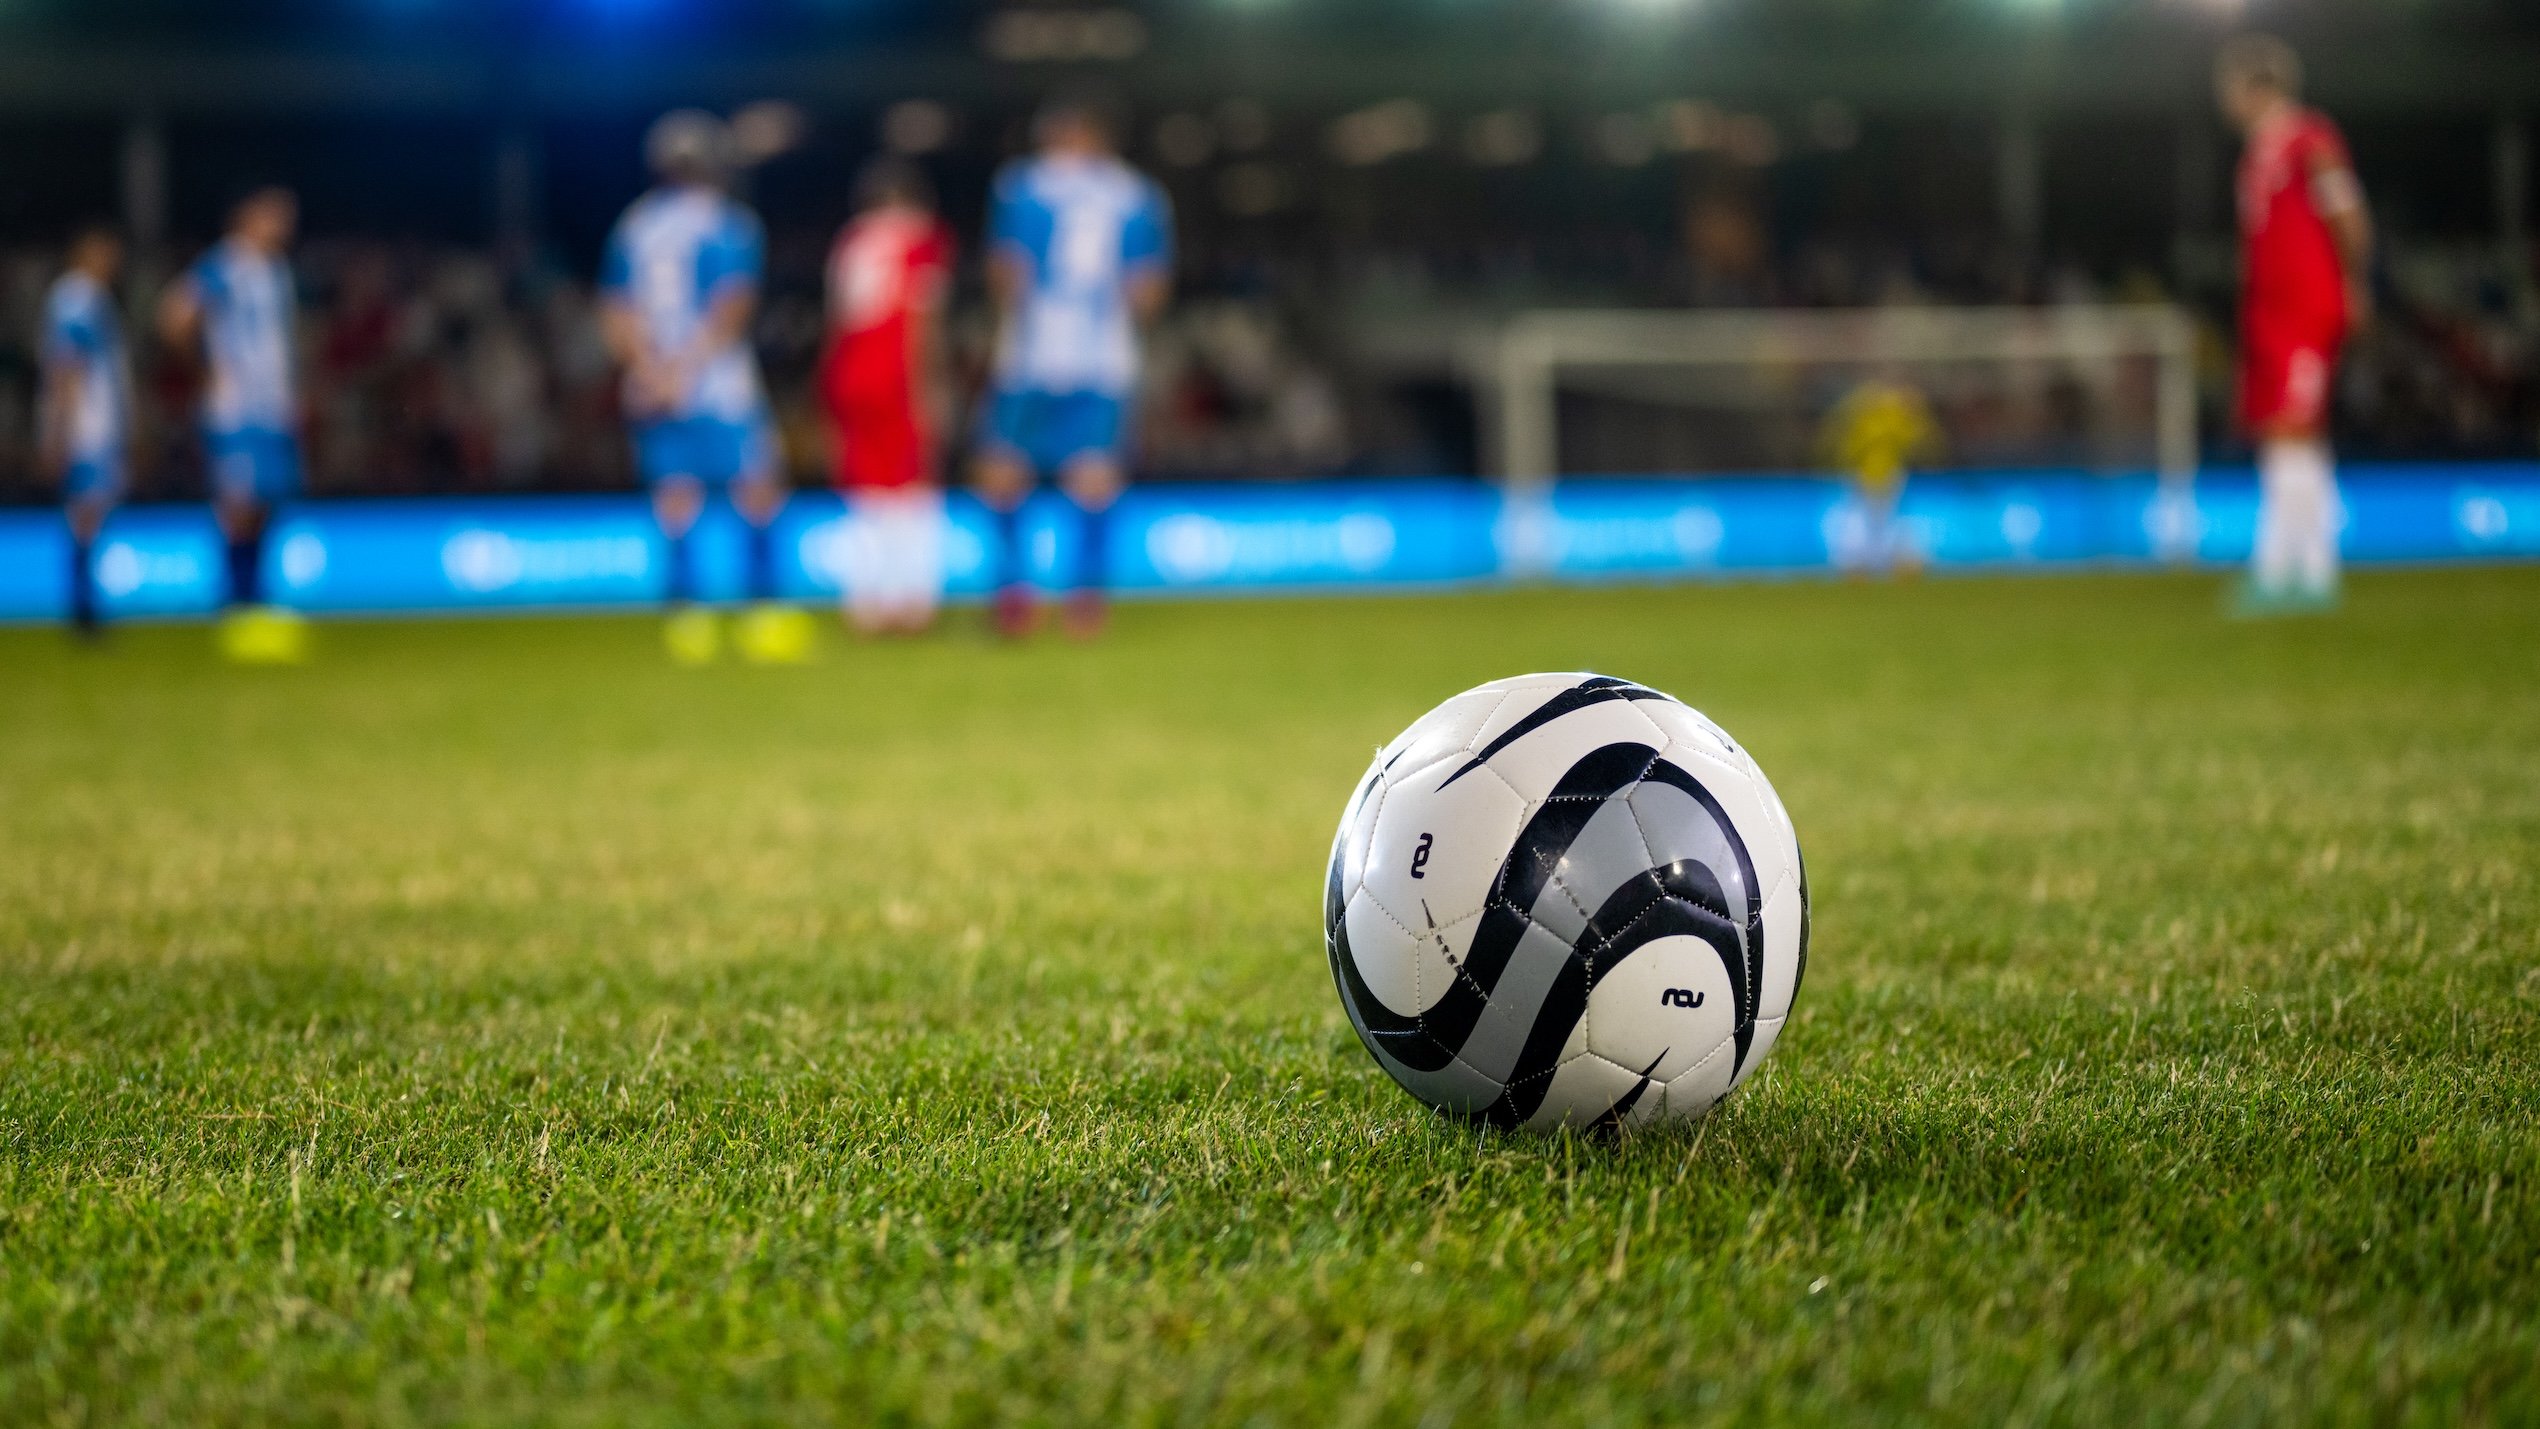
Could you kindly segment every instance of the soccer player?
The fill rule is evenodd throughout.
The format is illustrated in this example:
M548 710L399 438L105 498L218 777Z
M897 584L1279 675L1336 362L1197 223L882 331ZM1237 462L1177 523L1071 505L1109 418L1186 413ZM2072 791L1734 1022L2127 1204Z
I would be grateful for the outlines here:
M1873 378L1858 385L1839 402L1826 423L1827 446L1838 467L1852 476L1856 500L1863 514L1863 536L1857 551L1838 552L1838 560L1857 569L1911 575L1918 570L1922 553L1907 539L1896 517L1913 465L1928 461L1940 454L1942 433L1924 396L1912 386L1892 378Z
M39 456L43 470L60 483L71 542L69 616L73 632L89 640L100 634L101 616L94 572L94 547L107 517L125 493L131 402L129 370L113 291L123 263L124 245L117 231L101 225L81 229L69 245L67 269L48 292L42 348L42 395Z
M778 606L772 526L785 503L773 425L748 337L761 283L764 242L757 218L724 191L732 151L721 120L685 109L661 117L647 135L646 155L661 183L628 208L608 242L601 281L604 329L611 352L624 369L623 402L632 424L637 463L667 547L665 644L675 660L705 664L719 653L722 631L714 614L698 604L691 536L712 491L727 491L746 527L746 592L753 605L736 632L745 659L781 663L808 657L811 635L804 613Z
M1037 479L1054 479L1079 514L1081 537L1067 619L1071 633L1088 637L1100 628L1107 514L1124 486L1126 428L1138 371L1138 326L1161 310L1170 286L1170 215L1161 189L1115 156L1108 118L1097 103L1064 99L1047 107L1035 121L1036 155L1008 166L995 180L988 275L1002 324L991 401L974 466L974 483L997 519L999 542L995 615L999 630L1012 637L1028 631L1033 615L1020 533L1019 511Z
M215 510L226 545L226 612L219 635L229 657L249 663L291 662L305 656L306 624L296 613L267 604L261 582L265 539L280 505L298 494L301 482L295 345L296 294L287 256L298 222L297 199L288 189L257 188L233 207L228 234L167 289L158 313L161 335L173 345L201 348L208 370L201 418Z
M2337 596L2340 506L2325 434L2335 361L2346 336L2371 316L2367 277L2373 228L2343 140L2330 120L2299 103L2301 66L2292 49L2270 36L2249 35L2228 42L2216 63L2216 89L2221 109L2246 137L2236 188L2244 241L2240 416L2258 446L2262 493L2258 537L2239 608L2248 613L2329 608Z
M943 508L934 425L938 327L954 249L948 232L935 215L932 192L922 172L904 161L880 161L867 168L858 184L858 214L839 235L830 257L828 279L831 340L823 365L823 387L836 435L836 480L850 507L845 612L854 626L868 634L917 633L931 625L941 598Z

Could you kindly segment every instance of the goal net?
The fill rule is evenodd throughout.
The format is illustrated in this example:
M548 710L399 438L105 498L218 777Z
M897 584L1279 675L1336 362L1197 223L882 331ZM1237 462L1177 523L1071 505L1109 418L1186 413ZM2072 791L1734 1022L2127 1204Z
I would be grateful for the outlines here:
M1929 433L1911 464L1917 467L2156 471L2174 492L2191 482L2198 452L2194 325L2181 309L2147 305L2022 308L1903 307L1851 310L1548 310L1523 313L1501 327L1489 347L1485 379L1497 470L1514 487L1540 486L1561 475L1839 471L1844 468L1846 414L1873 383L1928 414Z

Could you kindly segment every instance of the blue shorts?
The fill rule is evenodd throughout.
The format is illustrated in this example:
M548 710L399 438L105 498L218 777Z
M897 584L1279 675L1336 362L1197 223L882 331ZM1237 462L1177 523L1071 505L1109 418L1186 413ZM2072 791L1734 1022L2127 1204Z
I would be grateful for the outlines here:
M69 461L63 477L62 494L65 504L97 504L112 505L121 501L127 490L127 469L121 453L108 452Z
M1079 458L1095 457L1117 464L1121 462L1129 404L1123 395L1090 391L1060 393L1012 389L995 394L980 435L984 447L1020 458L1041 477L1054 477Z
M268 428L243 428L231 430L206 430L205 441L213 493L217 499L271 505L299 494L302 477L297 439L287 431Z
M773 426L765 418L741 421L704 417L656 420L638 425L633 434L639 475L648 486L676 480L694 480L713 487L774 478L777 465Z

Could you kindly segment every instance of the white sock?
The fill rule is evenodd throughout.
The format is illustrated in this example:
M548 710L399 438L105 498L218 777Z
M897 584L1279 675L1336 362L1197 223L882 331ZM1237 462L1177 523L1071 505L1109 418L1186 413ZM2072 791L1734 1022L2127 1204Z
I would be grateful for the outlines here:
M2323 441L2308 439L2268 441L2260 448L2261 506L2252 566L2253 581L2263 592L2284 593L2297 589L2320 594L2334 587L2337 508L2328 450Z
M2295 456L2300 465L2301 478L2314 489L2310 521L2297 550L2297 578L2303 592L2319 597L2334 594L2339 580L2339 541L2343 512L2335 480L2332 455L2324 442L2299 443Z

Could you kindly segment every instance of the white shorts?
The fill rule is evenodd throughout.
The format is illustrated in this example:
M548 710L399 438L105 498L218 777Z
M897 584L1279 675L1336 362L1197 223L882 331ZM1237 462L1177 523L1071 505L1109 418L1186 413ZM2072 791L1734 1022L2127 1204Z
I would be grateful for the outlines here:
M940 601L943 589L944 501L940 490L929 485L889 490L860 491L850 495L844 547L845 569L842 594L850 611L931 611Z

